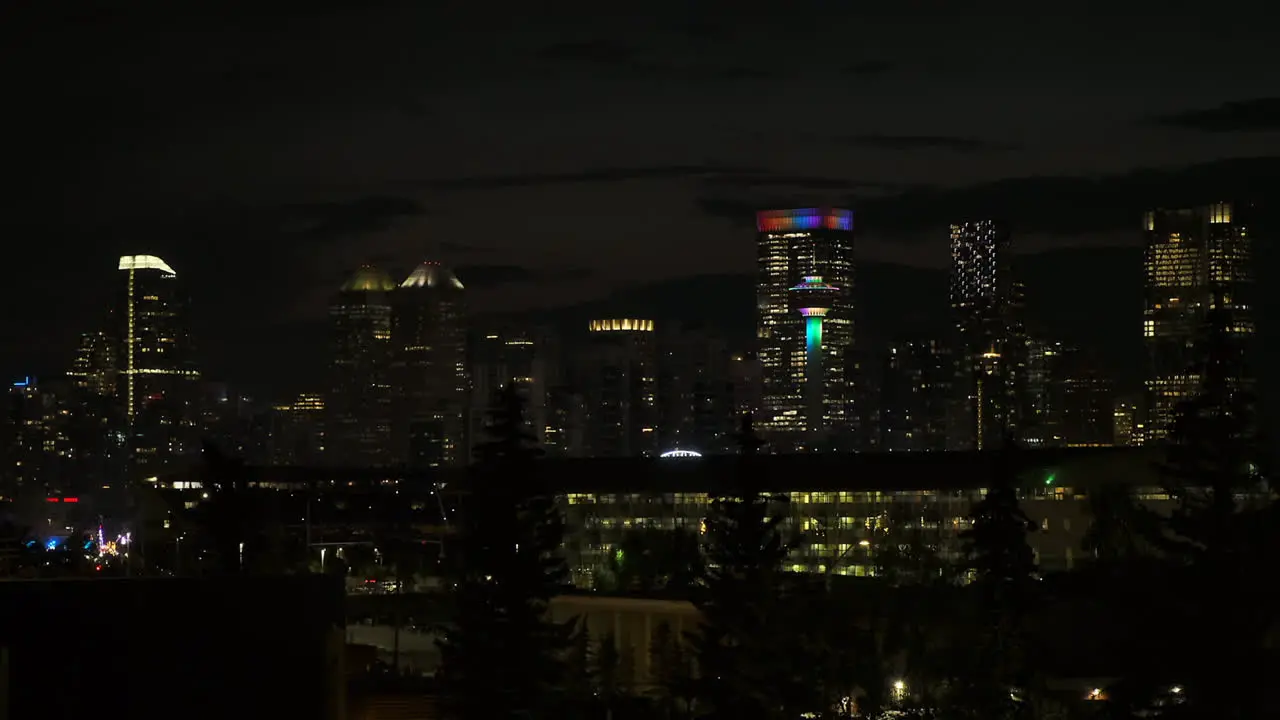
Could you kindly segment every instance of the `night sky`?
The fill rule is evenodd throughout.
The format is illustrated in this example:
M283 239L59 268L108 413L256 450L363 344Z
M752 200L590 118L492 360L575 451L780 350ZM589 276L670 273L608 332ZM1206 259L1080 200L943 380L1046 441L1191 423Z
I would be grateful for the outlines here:
M480 311L553 307L593 300L627 288L694 276L750 274L754 260L752 210L760 206L835 203L855 208L865 266L944 267L948 221L988 215L1009 219L1020 253L1135 245L1146 205L1280 197L1280 68L1271 22L1225 4L1134 3L982 3L979 13L948 3L881 3L889 9L848 9L865 3L786 2L786 13L742 14L730 3L701 14L675 3L640 4L634 13L606 3L593 15L512 10L484 3L377 3L339 11L320 1L300 14L194 14L181 3L62 17L39 10L5 20L3 78L9 129L0 138L10 189L2 202L8 279L0 288L9 316L0 329L1 369L13 374L64 370L78 334L97 320L121 253L161 254L190 283L206 374L258 386L315 374L289 367L320 362L327 297L355 265L372 260L407 271L422 258L454 263ZM698 283L682 282L690 306L698 305Z

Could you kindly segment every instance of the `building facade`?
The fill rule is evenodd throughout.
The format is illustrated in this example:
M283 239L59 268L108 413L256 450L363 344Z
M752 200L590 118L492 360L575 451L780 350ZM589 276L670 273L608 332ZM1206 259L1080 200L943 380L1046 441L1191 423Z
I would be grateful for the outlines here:
M467 441L468 389L466 310L464 287L453 272L438 263L428 262L420 265L392 294L391 343L391 385L393 389L392 461L412 467L432 467L468 463Z
M956 450L996 448L1005 435L1016 431L1022 399L1022 371L1025 365L1025 344L1018 315L1019 293L1012 280L1009 230L1004 223L994 220L981 220L951 225L950 301L953 317L956 369L949 446Z
M585 432L586 454L592 457L627 457L656 455L659 450L657 390L658 357L654 321L646 319L613 318L589 321L588 347L581 367L582 377L581 384L586 415Z
M338 291L329 308L331 348L329 390L325 399L325 453L326 464L357 467L378 467L392 464L392 393L390 373L392 298L396 285L383 270L367 264L358 270Z
M540 445L546 446L549 440L555 440L555 431L550 428L548 410L548 389L550 378L550 367L555 360L549 355L552 344L544 333L532 330L504 328L485 332L475 341L472 353L470 431L472 446L485 440L484 430L488 412L499 392L505 387L513 384L526 402L525 410L527 426L535 435Z
M757 214L757 355L762 377L761 413L756 422L757 429L779 451L827 449L852 444L853 392L849 379L855 335L855 276L853 212L832 207L763 211ZM825 289L820 341L822 409L821 427L817 427L808 409L814 401L806 401L806 378L810 317L801 311L811 307L809 293L794 290L804 284L806 277L820 277Z
M735 434L738 428L733 379L731 373L731 355L723 339L706 331L675 327L659 333L659 372L658 391L660 418L658 426L659 444L663 451L678 449L693 450L704 454L730 452L736 450Z
M200 375L197 369L188 315L188 299L175 271L161 258L147 254L120 257L117 301L114 307L116 324L114 337L118 339L117 398L124 411L126 443L131 469L139 475L151 474L171 463L189 461L199 453L199 427Z
M1165 438L1170 432L1180 404L1199 392L1202 380L1198 367L1204 362L1202 341L1209 310L1220 302L1227 317L1228 382L1232 387L1251 393L1255 382L1247 362L1255 338L1254 311L1253 239L1249 222L1249 208L1225 201L1195 208L1148 211L1144 217L1145 249L1144 253L1145 299L1142 333L1148 356L1146 387L1146 440Z
M937 340L919 340L892 343L886 348L880 380L879 415L879 439L876 446L880 451L894 452L940 451L947 449L947 419L955 373L952 354L946 344Z

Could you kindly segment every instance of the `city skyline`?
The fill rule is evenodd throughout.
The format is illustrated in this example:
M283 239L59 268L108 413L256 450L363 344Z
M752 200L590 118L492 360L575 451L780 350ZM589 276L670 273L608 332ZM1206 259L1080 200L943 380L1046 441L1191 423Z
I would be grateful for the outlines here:
M271 359L310 342L332 288L358 263L382 260L409 267L429 258L472 269L467 281L478 309L577 303L627 287L710 273L747 273L753 258L744 231L755 208L832 204L858 211L864 232L859 260L942 268L947 224L975 217L1005 217L1025 253L1058 247L1140 245L1133 218L1154 205L1185 206L1276 193L1276 108L1261 31L1242 16L1221 17L1222 33L1195 36L1196 58L1171 58L1152 50L1196 31L1192 10L1063 14L1044 24L1025 8L987 6L983 12L951 11L924 28L905 9L824 9L812 32L859 40L828 44L785 30L806 14L712 16L654 10L648 20L556 15L480 24L463 10L434 11L395 5L276 18L254 13L257 30L240 29L245 18L213 16L197 32L174 17L109 14L35 27L9 69L49 64L68 77L56 86L38 85L31 74L12 77L15 97L50 114L98 109L94 131L56 135L33 115L9 166L29 178L3 219L34 265L56 265L75 291L27 308L0 336L13 375L61 365L74 340L66 330L98 298L94 268L120 255L145 251L164 257L190 279L210 373L224 377L283 374ZM236 337L268 358L244 359L213 319L237 316ZM8 302L49 292L29 277L5 287ZM172 52L163 68L147 61L179 45L198 63ZM979 51L960 39L980 30L986 39ZM761 57L765 43L782 43L788 52ZM201 52L204 47L239 47L236 54Z

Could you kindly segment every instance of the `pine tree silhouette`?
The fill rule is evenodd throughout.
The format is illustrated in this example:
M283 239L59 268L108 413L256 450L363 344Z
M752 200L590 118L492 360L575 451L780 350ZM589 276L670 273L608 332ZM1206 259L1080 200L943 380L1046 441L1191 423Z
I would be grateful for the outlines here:
M488 440L477 448L475 465L463 504L457 537L446 553L446 572L453 604L453 620L442 629L440 678L443 704L448 716L460 720L489 720L551 717L563 710L566 654L573 634L572 623L554 623L549 617L549 602L568 585L568 569L560 552L565 526L554 498L538 473L537 460L541 453L524 422L524 400L512 383L498 394L489 415Z
M725 494L713 501L705 520L707 565L703 590L696 595L703 619L699 633L692 637L700 673L701 698L712 718L791 718L786 705L794 670L792 659L780 651L791 639L783 626L785 591L782 565L790 549L783 530L783 515L774 511L786 498L766 495L757 451L764 445L754 433L749 415L741 425L739 466Z
M1181 717L1248 718L1267 716L1264 705L1275 702L1266 688L1264 636L1277 620L1276 593L1266 571L1280 546L1280 510L1266 486L1253 395L1238 330L1224 287L1212 287L1197 348L1199 361L1187 370L1201 379L1200 392L1182 403L1166 443L1166 458L1158 467L1164 487L1176 506L1166 518L1154 514L1147 540L1163 551L1172 590L1167 593L1183 612L1185 632L1172 671L1183 686ZM1170 657L1152 659L1168 668Z
M1011 691L1016 688L1026 689L1031 681L1023 631L1025 614L1031 609L1037 578L1037 566L1027 536L1038 528L1021 508L1018 497L1019 446L1007 435L1001 449L997 451L997 464L987 493L970 511L970 527L961 534L971 574L975 615L971 629L977 634L973 643L974 657L959 679L954 707L961 717L1013 718L1029 712L1026 704L1013 701Z

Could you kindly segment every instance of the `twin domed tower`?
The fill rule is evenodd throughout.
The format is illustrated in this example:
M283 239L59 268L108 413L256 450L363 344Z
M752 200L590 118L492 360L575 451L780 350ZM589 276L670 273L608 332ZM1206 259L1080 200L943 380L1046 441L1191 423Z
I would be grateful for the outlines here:
M330 305L331 359L326 408L324 456L328 465L353 467L432 467L465 463L465 438L467 401L465 299L464 286L449 269L436 262L424 262L398 285L383 269L370 265L361 266L340 288Z

